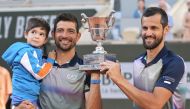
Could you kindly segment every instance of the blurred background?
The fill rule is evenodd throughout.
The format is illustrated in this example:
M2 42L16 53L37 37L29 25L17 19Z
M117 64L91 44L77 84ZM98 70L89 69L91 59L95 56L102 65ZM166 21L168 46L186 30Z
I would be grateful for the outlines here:
M108 16L111 11L114 10L117 12L114 14L115 20L115 24L109 32L103 45L105 49L108 53L112 53L116 54L118 59L121 63L122 71L123 75L132 83L132 61L140 54L144 51L141 38L140 31L141 21L140 23L140 18L144 9L151 6L157 6L163 8L167 12L169 21L170 30L166 38L166 43L169 48L184 58L186 66L185 76L184 76L187 88L184 95L186 98L186 109L190 109L190 49L187 47L190 47L190 0L165 0L164 4L161 0L0 0L0 56L2 55L3 51L9 47L13 43L17 41L25 41L23 34L27 20L32 17L37 16L41 17L47 20L53 28L53 22L57 14L64 12L69 12L77 16L78 20L81 21L81 13L85 13L88 17L93 16L100 16L104 17ZM103 109L132 109L133 103L127 99L127 97L109 80L102 76L101 90L103 101ZM91 53L95 49L96 43L92 41L91 37L89 32L81 26L82 24L80 23L80 31L82 34L82 36L78 43L77 48L78 53L81 57L85 54ZM46 52L53 49L54 45L54 41L52 39L50 35L50 39L44 50ZM10 69L4 61L0 58L0 65L6 67L11 73Z

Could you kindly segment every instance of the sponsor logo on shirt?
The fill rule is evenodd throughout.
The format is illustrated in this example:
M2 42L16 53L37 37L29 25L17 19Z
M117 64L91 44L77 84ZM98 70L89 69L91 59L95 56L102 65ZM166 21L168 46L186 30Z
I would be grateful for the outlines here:
M171 84L175 82L175 79L171 77L167 76L162 77L164 78L164 83L169 84Z
M164 83L168 84L172 84L171 83L170 81L164 81Z
M77 75L73 74L67 74L67 79L72 80L73 81L77 79Z

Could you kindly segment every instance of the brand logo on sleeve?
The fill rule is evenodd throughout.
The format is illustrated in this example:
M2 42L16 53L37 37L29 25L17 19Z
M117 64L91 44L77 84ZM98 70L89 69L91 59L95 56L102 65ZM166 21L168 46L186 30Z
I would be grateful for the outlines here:
M175 82L175 79L171 77L167 76L163 76L164 82L164 83L169 84L171 84Z
M164 83L168 84L172 84L171 83L170 81L164 81Z

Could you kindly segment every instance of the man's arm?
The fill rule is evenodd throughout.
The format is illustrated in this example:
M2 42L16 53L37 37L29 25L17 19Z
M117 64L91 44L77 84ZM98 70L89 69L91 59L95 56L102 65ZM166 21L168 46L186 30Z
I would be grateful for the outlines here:
M6 69L5 68L6 78L5 76L6 80L6 83L5 81L6 85L6 89L5 87L6 93L4 94L6 94L5 98L5 102L7 102L9 98L9 97L12 93L12 84L10 74L8 70Z
M86 107L86 109L102 109L102 104L100 90L100 84L98 83L91 83L90 87L90 91L85 93ZM100 73L98 72L95 72L91 73L91 80L100 80Z
M136 103L134 104L136 104L142 108L151 109L161 109L164 105L169 99L172 95L172 94L168 89L160 87L155 87L153 92L152 93L144 91L141 90L135 87L125 79L123 78L117 80L113 80L116 85L123 91L125 95L129 97L129 99L130 99Z
M8 100L10 95L11 95L12 91L12 86L11 79L9 71L5 68L0 66L0 71L2 78L3 76L4 83L3 88L4 86L3 90L4 88L4 94L6 94L2 97L4 97L4 101L6 104Z
M121 72L120 65L121 64L109 61L107 62L105 62L101 63L102 69L101 71L103 71L107 70L106 75L122 90L126 96L127 96L139 106L142 108L149 109L161 109L168 100L172 95L172 91L171 93L168 89L160 87L155 87L153 92L152 93L141 90L137 88L127 81L121 74Z

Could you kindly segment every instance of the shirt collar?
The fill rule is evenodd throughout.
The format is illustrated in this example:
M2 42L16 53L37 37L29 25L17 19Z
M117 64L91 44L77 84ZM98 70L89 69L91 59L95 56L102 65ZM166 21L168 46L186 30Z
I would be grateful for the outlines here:
M75 53L75 54L73 58L69 61L68 62L63 64L64 65L60 65L56 62L58 61L55 61L54 66L62 67L62 68L75 66L78 62L78 64L83 64L83 63L82 59L79 58L76 52Z
M157 62L168 53L168 50L166 46L164 46L160 52L158 54L151 62L147 63L146 64L146 59L147 53L144 53L144 54L141 59L142 63L146 65L144 66L149 66L156 63Z

